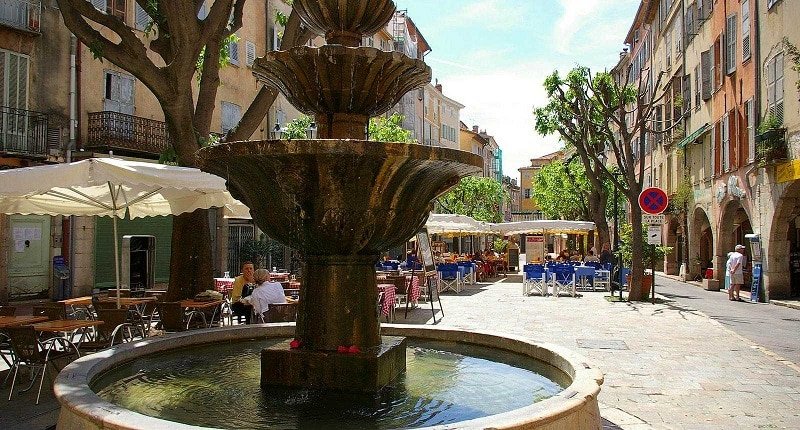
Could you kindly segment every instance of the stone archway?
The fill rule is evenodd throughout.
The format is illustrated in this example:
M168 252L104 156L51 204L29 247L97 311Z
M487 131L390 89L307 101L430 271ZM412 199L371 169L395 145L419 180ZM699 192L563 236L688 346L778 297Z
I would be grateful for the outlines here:
M665 256L663 269L666 274L673 275L677 275L682 259L683 248L682 245L682 236L680 230L680 222L677 216L674 215L669 217L667 221L664 245L672 248L672 251Z
M730 200L725 205L720 220L718 231L718 237L715 260L715 279L719 280L722 287L725 279L725 270L728 254L734 250L735 245L740 244L745 245L745 255L747 259L747 265L745 268L745 286L742 288L749 288L750 282L749 272L752 266L750 251L745 235L753 233L749 215L739 200Z
M710 268L713 264L714 248L714 235L709 216L701 207L696 207L692 217L692 227L690 233L690 247L689 256L691 277L703 276L706 269Z
M800 180L789 185L777 201L769 237L761 237L767 262L764 278L765 289L770 299L777 298L796 297L800 296Z

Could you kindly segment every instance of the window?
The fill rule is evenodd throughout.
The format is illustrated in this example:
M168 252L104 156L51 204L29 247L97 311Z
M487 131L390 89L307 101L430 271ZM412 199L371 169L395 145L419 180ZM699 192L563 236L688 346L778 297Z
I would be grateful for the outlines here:
M725 46L726 46L725 57L726 73L729 75L735 72L737 63L736 48L736 36L737 20L736 13L727 17L725 40L726 41Z
M256 47L254 43L250 41L245 41L246 55L246 64L248 67L252 67L256 58Z
M755 121L754 102L752 98L745 102L744 108L744 112L746 117L747 131L748 147L748 161L753 163L755 155Z
M111 70L106 70L104 82L104 111L110 111L133 115L135 111L134 95L135 81L133 76Z
M702 99L701 82L701 66L699 63L694 70L694 80L695 84L694 91L694 102L695 110L699 110Z
M702 99L707 100L711 99L713 91L712 86L714 69L713 68L712 50L701 52L701 62L700 66L702 70Z
M372 36L364 36L362 42L362 46L369 47L374 47L374 37Z
M135 28L142 31L146 30L147 27L151 21L151 19L148 13L138 3L134 3L135 5Z
M714 176L718 176L720 174L721 166L721 161L718 156L721 152L720 144L721 140L720 137L720 133L721 129L720 122L716 122L712 129L711 161L713 159L713 168Z
M222 133L226 133L230 130L237 126L239 121L241 118L241 107L235 104L225 101L221 101L221 127Z
M767 8L768 10L772 8L775 4L776 4L781 0L768 0L767 3Z
M272 43L271 47L273 51L277 51L280 50L281 44L282 41L280 36L280 32L277 27L273 27L271 30L272 36Z
M0 103L1 105L17 109L27 109L28 76L29 60L27 56L4 50L0 50L0 86Z
M729 114L726 113L723 117L721 121L721 172L723 173L729 170L730 164L730 139Z
M531 197L531 189L527 188L524 191L524 198L526 199L530 199Z
M230 39L228 48L229 50L229 59L230 63L238 66L240 64L239 59L239 48L238 35Z
M672 43L671 36L672 38L671 33L668 32L665 37L665 43L664 45L666 53L666 64L667 70L670 70L671 66Z
M712 67L713 91L715 91L722 86L722 78L723 74L722 70L723 66L722 61L722 53L723 46L722 42L720 38L717 38L714 44L712 62Z
M750 14L749 7L749 0L743 0L741 4L742 12L742 60L743 62L751 58L751 54L750 22L749 16Z
M118 18L124 22L126 21L126 0L91 0L92 5L97 9L102 12L112 15Z
M767 62L766 67L767 103L767 114L775 116L783 124L784 110L783 104L784 88L784 53L779 53Z

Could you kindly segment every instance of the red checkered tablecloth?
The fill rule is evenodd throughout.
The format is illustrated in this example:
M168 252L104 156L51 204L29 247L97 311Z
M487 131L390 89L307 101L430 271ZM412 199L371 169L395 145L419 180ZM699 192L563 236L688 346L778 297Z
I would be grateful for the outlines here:
M221 292L231 291L234 282L234 278L215 278L215 290Z
M382 308L382 314L385 316L389 316L392 308L394 307L395 301L395 293L396 287L392 284L378 284L378 291L385 293Z
M420 296L420 277L416 275L412 277L411 290L409 300L413 303L417 302Z

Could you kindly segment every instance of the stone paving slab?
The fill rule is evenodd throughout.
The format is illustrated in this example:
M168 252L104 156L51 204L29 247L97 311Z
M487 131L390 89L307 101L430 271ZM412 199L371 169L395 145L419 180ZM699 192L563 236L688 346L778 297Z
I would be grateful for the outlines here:
M534 340L559 344L585 356L605 373L605 381L599 399L602 404L601 412L606 419L624 429L654 428L661 429L727 429L800 428L800 411L797 400L800 395L800 372L697 310L667 300L664 304L608 302L604 292L584 292L581 297L523 297L518 276L494 284L469 287L465 295L442 294L444 313L439 324L467 329L484 329L528 337ZM579 348L579 339L618 344L623 341L627 349ZM422 310L416 309L413 317L418 317Z

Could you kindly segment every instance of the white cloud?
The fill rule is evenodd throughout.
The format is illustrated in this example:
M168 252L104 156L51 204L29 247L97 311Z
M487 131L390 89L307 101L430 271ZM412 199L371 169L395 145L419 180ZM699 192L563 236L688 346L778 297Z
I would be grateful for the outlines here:
M507 1L501 0L476 0L466 4L443 21L444 25L453 26L472 26L473 24L480 23L482 28L487 29L497 29L508 30L524 23L524 15L519 7L514 5Z
M444 86L444 94L467 106L461 113L461 119L469 127L476 125L495 137L503 151L503 168L505 174L514 178L520 177L516 169L530 164L530 159L556 150L560 145L556 136L540 137L534 129L533 107L546 104L546 96L542 87L543 80L553 69L552 65L540 62L534 62L511 69L484 72L479 74L457 74L448 76L440 81Z
M597 14L601 6L600 0L558 0L564 12L555 24L553 32L553 39L558 50L562 52L568 52L574 36L589 22L593 15Z

